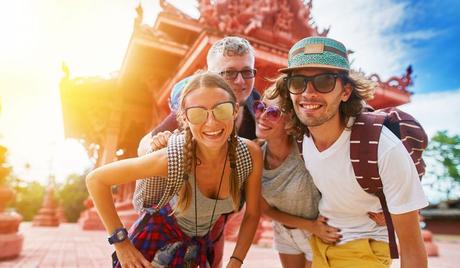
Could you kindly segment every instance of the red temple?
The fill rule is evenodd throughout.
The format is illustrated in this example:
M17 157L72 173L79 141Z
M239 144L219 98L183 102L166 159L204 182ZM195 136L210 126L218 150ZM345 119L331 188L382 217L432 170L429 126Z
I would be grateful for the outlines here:
M257 75L255 86L261 92L269 85L267 78L276 78L278 69L286 66L289 48L299 39L309 36L327 36L328 29L321 31L313 25L311 16L312 0L306 4L300 0L228 0L218 1L202 0L198 1L201 16L197 19L192 18L165 1L159 0L163 10L159 14L153 27L142 25L143 15L142 7L138 7L133 31L123 63L118 74L111 79L91 78L70 78L68 68L64 66L65 75L61 84L61 95L66 137L81 139L97 166L123 158L135 156L138 143L141 137L160 122L169 112L167 101L172 86L181 79L194 73L199 69L205 69L207 51L213 43L227 35L237 35L249 39L255 50ZM411 66L404 75L383 81L376 74L369 76L379 84L375 97L370 104L376 108L401 105L410 101L411 94L407 89L411 84ZM118 209L126 225L136 218L131 205L134 184L119 186L115 192ZM85 230L103 228L89 199L87 205L89 209L82 214L80 222Z

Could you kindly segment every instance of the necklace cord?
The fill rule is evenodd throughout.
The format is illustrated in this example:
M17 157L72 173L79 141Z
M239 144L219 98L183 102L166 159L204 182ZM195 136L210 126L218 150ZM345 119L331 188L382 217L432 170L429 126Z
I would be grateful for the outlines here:
M226 156L224 161L224 165L222 171L218 189L217 196L215 200L210 220L208 231L207 233L209 233L211 229L212 223L214 217L215 211L221 188L227 162L228 158L228 146ZM198 230L197 232L198 227L197 220L197 179L196 170L197 164L195 160L194 169L194 190L195 194L194 194L195 214L195 235L197 238L198 234ZM196 149L195 147L194 153L196 153Z

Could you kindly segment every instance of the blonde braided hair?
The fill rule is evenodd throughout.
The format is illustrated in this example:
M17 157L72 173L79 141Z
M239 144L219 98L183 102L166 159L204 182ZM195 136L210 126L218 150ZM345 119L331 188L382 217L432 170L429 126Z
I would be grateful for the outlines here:
M185 134L185 139L183 151L184 155L184 183L178 194L178 201L173 211L183 211L188 208L191 203L192 197L192 193L190 181L188 179L189 175L192 171L193 167L193 163L195 160L194 147L194 143L192 135L189 127L184 130Z
M239 208L241 196L240 191L242 185L240 185L240 179L237 171L237 167L236 163L237 159L237 154L236 150L238 143L236 129L235 125L229 138L229 147L228 151L230 163L231 170L230 181L230 193L232 197L234 210L237 210Z

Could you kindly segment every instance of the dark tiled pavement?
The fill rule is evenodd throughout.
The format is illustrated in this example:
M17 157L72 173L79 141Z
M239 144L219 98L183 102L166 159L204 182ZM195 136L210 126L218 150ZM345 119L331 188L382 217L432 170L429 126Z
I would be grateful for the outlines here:
M20 230L25 238L23 250L20 256L13 260L0 261L0 268L21 267L98 267L110 267L110 255L112 252L112 247L106 243L106 234L102 231L82 231L78 225L74 224L61 224L59 228L45 227L32 227L30 223L21 223ZM450 236L434 236L440 249L440 257L434 257L429 259L429 267L440 268L449 268L460 267L460 237ZM280 263L275 252L270 248L265 248L254 245L251 248L245 261L245 267L269 268L280 267ZM227 242L225 249L224 260L228 260L234 246L233 242ZM398 262L395 262L392 267L399 267Z

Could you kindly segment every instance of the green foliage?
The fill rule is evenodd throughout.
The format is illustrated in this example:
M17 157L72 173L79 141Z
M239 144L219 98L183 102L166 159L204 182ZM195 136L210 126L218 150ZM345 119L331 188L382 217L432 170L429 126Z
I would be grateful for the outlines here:
M16 200L9 206L15 208L16 211L24 217L24 221L31 221L41 207L43 200L45 192L45 187L37 182L28 182L21 179L13 176L9 183L12 188L16 191Z
M25 221L30 221L40 208L41 206L45 190L43 186L36 182L27 182L11 174L12 169L7 163L7 148L0 145L0 186L7 185L13 189L16 193L15 200L9 203L9 207L14 208L18 213L22 215Z
M0 146L0 186L6 185L7 180L11 172L11 168L8 164L6 160L7 154L7 148L1 145Z
M434 175L437 179L432 185L433 189L445 194L446 200L454 198L454 195L460 191L460 135L454 135L452 136L448 135L447 131L439 131L433 136L427 149L426 154L428 156L436 162L436 165L430 169L430 173Z
M76 222L79 217L81 212L86 208L82 202L88 197L88 192L86 188L85 179L86 175L79 175L73 174L68 177L63 185L59 188L58 193L58 198L63 206L66 219L70 222Z

